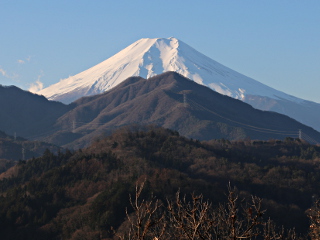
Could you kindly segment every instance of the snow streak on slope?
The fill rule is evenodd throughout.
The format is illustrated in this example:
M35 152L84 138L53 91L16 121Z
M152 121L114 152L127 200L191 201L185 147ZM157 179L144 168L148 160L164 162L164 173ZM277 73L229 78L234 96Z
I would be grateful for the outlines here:
M179 73L186 77L191 79L200 84L205 85L222 94L241 100L245 100L246 95L264 96L275 99L284 99L296 102L304 101L269 87L224 66L202 54L176 38L166 38L146 39L139 40L103 62L91 68L76 75L63 80L40 91L37 93L45 96L49 99L69 103L83 96L88 96L104 92L114 87L129 77L134 76L140 76L144 78L148 78L167 71L174 71Z

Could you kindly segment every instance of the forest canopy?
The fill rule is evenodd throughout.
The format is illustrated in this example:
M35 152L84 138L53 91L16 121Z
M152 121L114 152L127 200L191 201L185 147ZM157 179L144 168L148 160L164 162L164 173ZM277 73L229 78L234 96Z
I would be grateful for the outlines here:
M121 234L127 223L126 208L128 214L133 214L135 210L131 205L129 195L134 196L137 181L146 180L141 195L142 199L150 200L153 196L163 203L174 200L178 191L183 196L200 195L214 207L228 201L228 185L236 186L239 199L250 199L252 195L261 199L261 209L266 210L263 217L272 219L275 225L289 229L295 228L296 232L307 238L310 222L307 212L320 195L320 173L319 169L320 155L320 147L295 139L260 141L246 140L242 141L214 140L202 142L180 136L178 132L152 126L124 128L117 130L110 136L95 140L89 147L75 151L58 152L56 155L47 149L41 157L20 162L8 171L12 174L0 175L0 232L3 239L79 239L82 235L89 239L106 239L115 237L114 232Z

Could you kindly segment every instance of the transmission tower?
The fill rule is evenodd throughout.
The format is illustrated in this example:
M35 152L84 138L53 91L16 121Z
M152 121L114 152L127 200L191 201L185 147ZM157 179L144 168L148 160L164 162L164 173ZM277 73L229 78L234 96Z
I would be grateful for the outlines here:
M302 140L302 131L303 130L299 129L299 139Z
M183 100L184 106L186 109L187 105L187 97L186 93L183 93Z
M22 148L22 159L24 162L25 158L25 148Z
M73 120L72 125L72 132L74 132L76 128L76 124L75 120Z

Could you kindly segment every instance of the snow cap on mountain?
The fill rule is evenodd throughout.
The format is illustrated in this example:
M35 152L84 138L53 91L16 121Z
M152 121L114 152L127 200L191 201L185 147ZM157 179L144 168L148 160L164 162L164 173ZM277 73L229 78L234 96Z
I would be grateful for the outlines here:
M131 76L140 76L144 78L149 78L155 75L168 71L174 71L200 84L205 85L220 93L237 99L244 100L247 95L252 95L265 96L277 99L286 99L297 102L302 100L271 88L222 65L199 52L183 42L173 37L168 38L145 38L138 40L113 56L91 68L80 73L65 79L38 92L38 94L43 95L49 99L69 103L83 96L88 96L104 92L114 87Z

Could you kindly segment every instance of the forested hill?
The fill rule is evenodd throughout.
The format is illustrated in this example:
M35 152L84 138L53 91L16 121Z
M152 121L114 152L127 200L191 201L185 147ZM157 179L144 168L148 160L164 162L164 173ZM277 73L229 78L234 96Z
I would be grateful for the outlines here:
M304 139L311 138L316 142L320 142L320 133L309 127L300 123L293 119L277 113L258 110L243 102L220 94L177 73L173 72L168 72L146 79L135 77L129 78L111 90L99 95L79 99L70 105L71 109L57 119L55 126L56 132L44 140L64 147L76 149L88 146L92 139L104 133L108 133L119 127L135 124L153 124L178 131L184 136L201 140L207 140L224 138L231 140L237 140L246 138L263 140L274 139L283 139L287 137L299 137L298 131L301 130Z
M108 137L96 140L90 147L73 152L68 151L56 155L47 150L42 157L27 161L23 161L8 171L6 177L2 177L0 183L0 231L1 239L80 239L79 237L90 239L106 239L112 236L110 229L112 226L119 233L126 230L127 225L125 213L127 207L130 214L129 194L134 194L136 181L147 180L141 197L146 198L152 194L165 203L167 198L171 199L180 188L181 194L201 193L215 205L225 201L228 183L237 187L241 198L248 197L252 194L263 198L263 208L267 209L265 218L271 217L279 227L283 225L287 228L295 227L298 232L307 234L309 222L305 212L312 204L314 198L320 196L320 147L308 144L295 139L288 138L284 141L241 141L231 142L224 140L213 140L209 142L201 142L179 136L178 132L156 127L133 127L118 130Z

